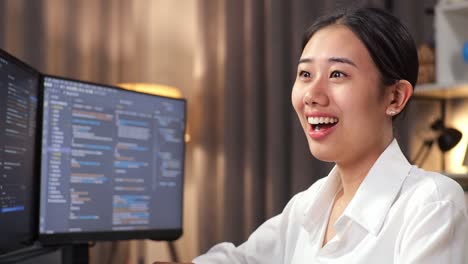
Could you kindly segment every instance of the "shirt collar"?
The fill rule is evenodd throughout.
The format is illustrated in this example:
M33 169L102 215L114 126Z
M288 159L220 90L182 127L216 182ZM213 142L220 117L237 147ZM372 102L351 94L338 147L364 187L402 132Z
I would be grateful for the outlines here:
M361 184L353 198L345 210L343 214L353 221L357 223L374 235L378 234L389 211L403 183L411 168L410 164L402 153L395 138L379 157L374 164ZM341 185L341 180L336 165L325 179L325 181L318 191L315 197L311 197L313 202L304 212L304 227L310 232L318 226L323 224L321 215L327 213L330 205Z
M401 188L404 181L412 167L401 151L395 138L391 143L378 158L359 187L355 195L345 210L343 214L359 224L374 235L378 234L390 209L396 198Z
M317 192L315 194L311 193L310 197L306 199L313 202L308 206L306 208L304 212L304 220L303 225L309 233L316 229L317 226L323 225L322 221L324 214L328 213L330 205L333 201L337 191L341 188L341 179L337 170L336 165L325 178L318 181L325 181L319 187Z

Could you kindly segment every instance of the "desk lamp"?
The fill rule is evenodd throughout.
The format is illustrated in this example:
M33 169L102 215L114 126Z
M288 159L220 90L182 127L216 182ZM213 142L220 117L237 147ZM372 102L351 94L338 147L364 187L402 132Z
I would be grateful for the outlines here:
M434 138L426 139L423 144L419 149L414 159L413 158L413 163L418 165L422 167L427 158L427 157L434 142L437 141L440 150L444 153L456 146L461 139L462 133L456 129L446 127L441 119L437 119L437 120L433 122L430 127L432 131L436 131L438 135Z

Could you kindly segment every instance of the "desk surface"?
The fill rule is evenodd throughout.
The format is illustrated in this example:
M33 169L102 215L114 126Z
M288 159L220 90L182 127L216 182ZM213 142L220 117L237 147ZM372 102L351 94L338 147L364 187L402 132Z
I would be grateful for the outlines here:
M184 262L186 263L178 262L161 262L157 261L152 264L192 264L194 263L190 263Z

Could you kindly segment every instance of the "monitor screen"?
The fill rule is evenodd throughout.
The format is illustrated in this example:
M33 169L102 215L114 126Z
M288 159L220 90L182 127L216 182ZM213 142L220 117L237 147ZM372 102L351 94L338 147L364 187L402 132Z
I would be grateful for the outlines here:
M0 49L0 253L4 253L21 247L31 242L35 236L36 205L34 197L37 189L34 183L38 176L36 162L36 141L38 140L36 132L36 120L38 108L38 96L39 74L34 70Z
M162 240L170 240L178 238L182 231L182 208L184 165L186 101L129 91L115 87L49 76L44 76L42 82L44 89L42 136L41 182L39 239L45 243L73 243L97 240L112 240L146 238Z

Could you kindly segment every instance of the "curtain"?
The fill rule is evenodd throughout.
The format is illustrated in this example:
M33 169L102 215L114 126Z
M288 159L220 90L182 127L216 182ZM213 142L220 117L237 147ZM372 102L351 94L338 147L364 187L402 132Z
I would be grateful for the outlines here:
M125 0L87 0L73 1L51 0L1 0L0 5L0 47L44 73L83 80L114 85L124 82L140 82L159 83L178 87L187 97L191 96L192 90L196 33L195 14L195 1L176 0L172 1L158 0L129 1ZM91 263L127 263L130 254L128 243L100 242L90 249ZM194 255L194 247L191 242L191 232L185 231L184 238L177 242L180 255L189 254ZM137 244L148 252L154 250L150 242ZM193 193L190 189L191 173L187 173L187 193ZM190 167L190 146L187 151L187 163ZM199 107L188 98L189 107ZM164 252L153 252L157 256L165 256ZM185 218L191 218L190 214L184 214ZM185 230L195 230L186 226ZM186 247L192 251L186 253ZM184 224L191 224L187 219Z

